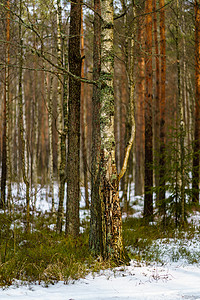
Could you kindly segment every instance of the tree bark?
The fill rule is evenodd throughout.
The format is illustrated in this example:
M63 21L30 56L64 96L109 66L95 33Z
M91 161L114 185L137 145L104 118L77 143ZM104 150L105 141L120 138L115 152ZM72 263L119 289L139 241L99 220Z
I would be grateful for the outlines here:
M199 0L196 0L195 3L195 85L196 89L195 100L195 123L194 136L193 157L193 164L192 185L192 189L193 193L192 198L192 202L195 204L199 204L199 161L200 139L200 4Z
M160 163L159 169L160 173L159 180L159 208L160 212L164 217L165 220L165 216L166 212L165 193L166 169L165 166L165 144L166 136L165 138L166 133L165 124L165 109L166 111L165 105L166 107L165 100L165 92L166 70L166 47L165 26L165 19L164 0L160 0L160 45L161 67L161 80L160 101L160 159L159 163Z
M90 231L89 246L92 251L96 256L100 255L103 256L102 226L101 204L100 193L99 194L100 186L100 157L101 149L100 126L100 110L101 106L100 101L100 85L93 85L92 110L92 151L91 174L91 208ZM101 65L101 60L100 56L101 52L101 21L100 17L101 13L101 0L94 0L94 29L93 52L93 80L98 81L100 77Z
M19 23L19 34L20 46L19 67L19 93L18 97L19 101L18 103L19 107L19 124L21 143L21 150L22 170L23 179L25 186L26 184L26 230L28 234L30 230L30 200L29 190L28 169L28 163L26 155L26 135L25 137L26 130L26 126L25 114L23 110L23 108L25 104L23 101L22 81L23 77L23 48L22 29L22 25L20 20ZM22 15L22 0L20 0L20 18Z
M151 13L153 9L152 0L147 0L145 4L145 11L146 15L145 19L146 31L146 42L145 40L146 50L145 64L146 70L146 83L145 106L145 181L144 179L145 185L144 210L144 218L147 222L153 220L153 190L152 192L153 184L153 143L152 138L153 140L152 123L152 99L153 95L152 86L152 15Z
M160 91L160 63L158 35L157 20L157 14L156 10L157 10L156 0L153 0L153 12L154 10L153 17L154 36L155 52L155 95L153 111L154 111L154 129L153 133L154 137L154 168L155 182L155 186L157 190L156 195L156 202L158 206L159 194L159 176L160 171L159 173L160 164L159 166L160 152L160 102L161 98Z
M101 144L101 159L100 182L100 195L102 211L102 244L103 248L102 251L104 259L112 260L119 264L126 261L127 257L125 255L122 236L122 225L121 212L119 200L119 184L120 174L119 177L117 174L115 158L115 147L114 124L114 89L113 84L114 66L113 29L114 25L113 20L113 0L102 0L101 3L102 28L101 35L101 74L100 78L101 82L101 101L100 122ZM122 178L124 172L121 175Z
M69 82L69 100L68 123L68 146L67 169L67 198L66 221L66 233L73 236L77 236L79 233L79 212L80 190L80 101L81 83L70 75ZM76 0L71 3L70 20L69 45L69 71L76 76L81 77L81 67L80 44L81 16L81 0Z
M143 18L140 17L139 21L138 32L138 40L140 44L140 50L139 54L138 63L138 78L137 87L136 110L136 158L135 181L135 195L142 195L144 192L144 156L145 134L145 118L144 120L145 105L144 101L145 95L145 62L143 53L144 51L144 31Z
M57 232L61 233L62 229L64 213L63 202L64 204L64 192L66 177L65 171L66 163L66 131L65 124L66 126L65 118L66 110L65 112L66 99L64 99L63 94L62 83L63 79L61 74L59 72L58 77L58 136L58 166L59 188L59 203L57 219ZM63 62L62 39L62 10L60 0L57 0L57 46L58 60L58 64L61 68L63 66Z
M8 163L8 141L7 143L8 135L8 112L9 90L9 64L10 54L9 56L10 50L10 2L11 1L7 0L6 5L7 12L6 15L6 48L5 59L6 63L5 70L4 101L3 106L4 104L3 117L3 128L2 149L2 164L1 185L1 191L0 204L0 208L5 208L6 206L6 182L9 170Z
M81 82L81 125L82 149L83 169L84 178L85 196L85 206L88 210L89 206L89 202L88 185L88 173L87 154L86 141L87 143L86 126L86 120L85 103L84 86L85 86L84 82ZM84 38L83 19L83 10L81 6L81 77L84 78Z

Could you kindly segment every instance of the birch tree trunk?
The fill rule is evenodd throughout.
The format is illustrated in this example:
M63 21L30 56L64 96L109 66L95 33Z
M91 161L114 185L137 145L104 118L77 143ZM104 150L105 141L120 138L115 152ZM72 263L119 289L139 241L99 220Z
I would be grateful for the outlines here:
M52 213L55 213L54 193L54 183L53 164L53 75L50 75L49 86L49 92L47 96L48 98L48 116L49 134L49 166L50 184L50 195L52 203L52 207L51 209ZM47 84L48 86L48 81ZM46 76L48 76L47 74Z
M100 194L102 213L101 211L102 219L102 250L103 258L106 259L112 260L119 264L127 260L124 249L122 237L122 225L121 212L119 200L119 181L124 174L127 167L128 156L127 155L121 171L119 175L117 174L115 158L115 147L114 124L114 89L113 85L114 65L113 31L114 24L113 21L113 0L102 0L101 3L102 28L101 35L101 74L100 78L101 82L101 100L100 123L101 145L101 159L100 182ZM130 153L130 147L128 149L128 154Z
M23 110L23 107L25 107L25 103L23 101L22 81L23 77L23 69L22 71L23 65L23 48L22 29L22 25L20 20L19 22L19 35L20 45L19 66L19 93L18 97L19 101L18 103L19 107L19 124L21 143L21 150L22 170L23 180L26 186L26 231L29 232L30 230L30 199L29 190L28 169L28 165L26 153L26 139L25 132L26 134L25 127L25 114ZM22 0L20 0L20 19L21 21L22 11Z
M65 174L66 158L66 131L65 133L63 118L65 118L64 116L63 105L63 99L62 78L61 74L58 74L58 135L59 133L58 142L58 166L59 170L58 174L59 178L59 203L57 219L57 232L62 232L62 228L64 213L63 202L64 204L64 192L66 176ZM63 66L63 61L62 40L62 35L61 37L62 32L61 28L62 24L62 10L60 0L57 0L57 44L58 60L58 64L59 66Z

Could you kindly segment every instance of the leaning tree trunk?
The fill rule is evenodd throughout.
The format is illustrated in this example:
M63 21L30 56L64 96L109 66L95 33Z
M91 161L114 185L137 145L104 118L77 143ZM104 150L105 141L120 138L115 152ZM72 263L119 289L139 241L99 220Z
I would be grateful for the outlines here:
M199 160L200 138L200 4L199 0L196 0L195 3L195 84L196 88L195 107L195 119L194 140L194 145L193 164L192 185L192 189L193 193L192 198L192 202L195 204L199 204Z
M81 85L80 81L70 76L69 81L69 94L68 117L68 146L67 169L67 197L66 220L66 233L73 236L77 236L79 233L79 211L80 189L80 99ZM76 0L71 3L70 19L69 48L69 71L76 76L81 77L81 67L80 44L81 16L81 0Z

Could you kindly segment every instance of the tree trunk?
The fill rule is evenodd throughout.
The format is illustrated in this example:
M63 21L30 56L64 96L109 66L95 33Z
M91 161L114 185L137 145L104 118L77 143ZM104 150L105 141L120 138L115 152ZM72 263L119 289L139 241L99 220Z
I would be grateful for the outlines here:
M92 110L92 152L91 175L91 210L90 229L90 233L89 246L92 251L96 256L100 255L103 256L102 226L101 205L100 192L99 194L100 186L100 154L101 150L100 127L100 90L99 85L93 85ZM93 80L98 81L100 77L101 65L100 52L101 54L101 21L100 17L101 13L101 0L94 0L94 11L95 9L94 18L94 29L93 52Z
M64 204L64 192L66 177L65 171L66 163L66 134L63 121L64 117L64 113L63 106L64 103L62 85L62 77L60 73L58 75L58 132L58 163L59 191L59 203L57 219L57 232L62 232L62 228L64 213L63 202ZM61 28L62 24L62 12L60 0L57 0L57 44L58 60L58 64L61 68L63 65L63 61L62 40L62 32Z
M153 190L152 192L153 184L153 145L152 138L153 140L152 125L152 92L153 94L152 87L152 15L151 13L153 9L152 4L152 0L147 0L145 4L146 5L145 9L146 15L145 19L146 31L146 55L145 59L146 75L146 84L145 107L145 181L145 187L144 210L144 218L147 222L153 220Z
M87 168L88 170L87 159L87 152L86 143L87 139L86 130L86 120L85 103L84 88L84 84L85 83L81 82L81 124L82 148L83 168L84 177L85 197L85 206L88 210L89 206L89 202L88 185L88 175ZM83 10L81 6L81 77L84 78L84 39L83 20Z
M0 204L0 208L5 208L6 204L6 181L8 174L9 170L8 163L8 141L7 143L8 135L8 113L9 91L9 62L10 56L9 58L10 46L10 2L11 1L7 0L6 5L7 12L6 17L6 50L5 59L6 63L5 72L5 79L4 100L3 121L3 125L2 154L2 164L1 185L1 191Z
M69 95L68 128L68 146L67 169L67 198L66 221L66 233L73 236L77 236L79 233L79 212L80 190L80 101L81 83L70 75L69 82ZM80 0L76 0L71 3L70 19L69 46L69 71L76 76L81 77L81 67L80 44L81 16L81 4Z
M195 3L195 85L196 89L195 102L195 125L194 135L193 164L192 185L192 189L193 193L192 198L192 202L195 204L199 204L199 161L200 139L200 4L199 0L196 0Z
M156 4L156 0L153 0L153 12L154 10L153 17L154 36L155 52L155 91L154 108L153 106L154 114L154 132L153 130L154 136L154 173L155 177L156 195L157 204L158 204L159 196L159 172L160 164L159 166L160 152L160 98L161 100L160 91L160 69L159 48L158 38L157 19L157 11L156 13L157 8Z
M144 49L144 27L142 23L143 19L144 18L140 18L138 29L138 40L140 44L142 51L140 51L138 61L138 76L136 106L136 158L135 181L135 195L142 195L144 192L144 153L145 137L144 135L145 131L144 126L145 122L144 117L145 107L144 109L145 83L145 62L143 53Z
M180 158L180 174L179 178L180 194L180 211L181 217L180 221L183 226L185 222L185 179L184 168L185 152L184 145L185 131L184 116L183 111L184 111L182 95L181 90L181 77L180 56L180 50L179 45L180 33L179 29L180 25L180 13L179 0L177 0L177 13L176 34L176 51L177 67L178 99L178 118L179 136Z
M28 170L28 164L26 154L26 140L25 131L26 133L25 126L25 114L23 110L23 108L25 104L23 101L22 83L23 75L23 69L22 71L23 65L23 45L22 32L22 28L21 21L19 21L19 34L20 46L19 67L19 93L18 97L19 101L18 103L19 107L19 124L21 143L21 150L22 170L23 180L26 186L26 230L28 234L30 230L30 200L29 189ZM21 19L22 11L22 0L20 0L20 17Z
M100 122L101 144L101 159L100 182L100 195L102 211L101 213L102 217L102 250L103 258L106 259L112 260L119 264L127 260L124 250L122 236L122 225L121 212L119 200L119 180L125 172L127 165L128 155L126 158L126 166L122 174L118 176L117 173L115 159L115 147L114 124L114 89L113 85L114 65L113 30L114 25L113 20L113 0L102 0L101 3L102 28L101 35L102 38L101 43L101 74L100 78L101 82L101 105Z
M160 173L159 180L159 208L160 212L164 217L164 223L165 221L166 208L165 197L165 184L166 178L165 157L165 138L166 140L165 134L166 136L165 130L166 132L165 125L165 92L166 70L166 48L165 27L165 19L164 0L160 0L160 45L161 67L161 80L160 101L160 159L159 163L160 163L159 169Z
M55 211L54 194L54 182L53 163L53 103L52 99L53 95L53 75L50 75L49 85L48 102L48 116L49 134L49 166L50 184L50 196L52 200L52 206L51 210L54 215Z

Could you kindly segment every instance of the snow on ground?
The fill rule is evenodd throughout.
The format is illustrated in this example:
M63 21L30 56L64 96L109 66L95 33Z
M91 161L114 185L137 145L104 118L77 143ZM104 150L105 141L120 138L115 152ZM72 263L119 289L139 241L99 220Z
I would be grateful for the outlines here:
M139 265L137 262L131 261L131 265L127 267L123 267L112 270L101 271L99 274L90 274L85 278L69 284L65 285L61 282L54 285L50 285L47 289L41 285L18 286L16 285L4 290L0 290L0 299L3 300L11 299L30 300L34 300L38 299L43 300L106 300L114 299L125 300L159 300L166 299L170 300L187 299L200 299L200 269L198 265L176 266L170 265L160 266L156 264L147 265L143 264Z
M98 273L91 273L84 278L77 281L73 281L66 285L62 282L46 287L42 283L41 285L35 284L27 285L17 282L8 288L0 289L0 300L37 300L110 300L114 299L123 300L164 300L162 299L172 300L185 299L200 300L200 237L197 233L191 241L186 238L181 239L164 239L155 241L150 249L155 260L160 261L160 263L146 263L131 261L130 266L124 266L110 270L103 270ZM36 207L43 211L50 211L51 205L44 188L39 188L38 193ZM135 211L134 216L141 217L142 201L135 198L133 207ZM190 216L189 221L199 227L200 213ZM80 217L84 218L89 215L89 211L80 210ZM84 191L82 188L81 195L82 193L81 207L84 207ZM55 201L57 198L58 188L56 186L55 191ZM15 201L24 201L21 196L21 200ZM22 190L18 193L22 195ZM15 199L18 199L16 195Z

